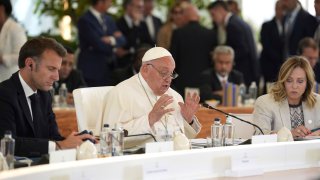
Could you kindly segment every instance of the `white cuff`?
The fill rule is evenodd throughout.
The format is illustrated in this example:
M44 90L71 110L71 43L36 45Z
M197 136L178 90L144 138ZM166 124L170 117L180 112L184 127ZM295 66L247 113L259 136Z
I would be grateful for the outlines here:
M48 153L52 152L56 150L56 143L53 141L49 141L48 146Z

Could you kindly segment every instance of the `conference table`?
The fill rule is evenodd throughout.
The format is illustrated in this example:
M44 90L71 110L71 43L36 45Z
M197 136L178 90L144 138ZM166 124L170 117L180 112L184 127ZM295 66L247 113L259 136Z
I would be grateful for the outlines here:
M78 131L77 120L76 115L76 111L73 107L70 107L66 108L54 108L54 112L56 116L56 119L61 135L65 137L71 133L73 131ZM197 114L196 115L199 121L202 125L202 128L200 132L197 137L198 138L205 138L209 136L210 136L211 128L212 123L213 125L214 118L220 118L223 124L225 122L226 118L227 117L223 114L214 110L208 109L203 107L198 110ZM221 107L223 106L217 108L228 113L239 114L251 114L253 111L253 107Z

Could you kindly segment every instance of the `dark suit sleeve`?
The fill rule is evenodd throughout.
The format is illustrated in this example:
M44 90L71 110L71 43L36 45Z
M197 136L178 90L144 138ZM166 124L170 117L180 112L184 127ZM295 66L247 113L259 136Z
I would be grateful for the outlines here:
M229 41L226 43L232 47L233 47L235 54L235 58L236 58L235 62L237 63L241 63L242 60L246 60L247 58L247 53L248 55L250 50L249 47L251 47L247 44L246 43L246 38L245 34L244 29L239 27L234 24L232 24L227 28L229 28L228 32L232 32L233 33L228 33L227 41Z
M115 35L113 33L117 31L120 31L117 26L116 24L111 17L108 16L107 19L107 27L110 29L107 31L112 33L108 35L113 36ZM125 35L123 35L119 37L115 37L116 43L115 47L121 47L125 45L126 44L126 40L124 36Z

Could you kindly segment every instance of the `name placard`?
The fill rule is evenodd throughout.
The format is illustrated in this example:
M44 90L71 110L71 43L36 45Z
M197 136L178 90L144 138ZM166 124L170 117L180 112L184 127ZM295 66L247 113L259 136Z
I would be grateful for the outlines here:
M173 141L168 141L164 142L156 142L146 143L146 153L154 153L163 152L172 151L174 150L173 145Z
M160 162L153 162L151 163L147 163L143 165L143 179L146 180L152 180L169 179L170 177L170 166L168 163Z
M256 135L252 136L252 144L257 144L270 143L277 142L277 134L272 134L268 135Z
M65 150L53 151L49 153L50 158L49 159L50 164L53 163L63 162L74 161L76 160L76 149L69 149Z

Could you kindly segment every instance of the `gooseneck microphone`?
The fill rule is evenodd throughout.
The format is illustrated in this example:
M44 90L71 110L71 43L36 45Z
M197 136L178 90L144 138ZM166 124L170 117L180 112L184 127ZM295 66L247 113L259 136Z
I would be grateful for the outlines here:
M213 107L206 103L203 103L202 106L209 109L214 110L221 113L234 118L246 123L251 125L257 128L262 134L263 136L264 134L262 130L259 126L255 124L245 120L233 115L219 109Z
M156 143L157 141L153 134L149 133L134 134L129 135L128 132L128 130L124 129L124 137L132 137L147 136L151 136Z

